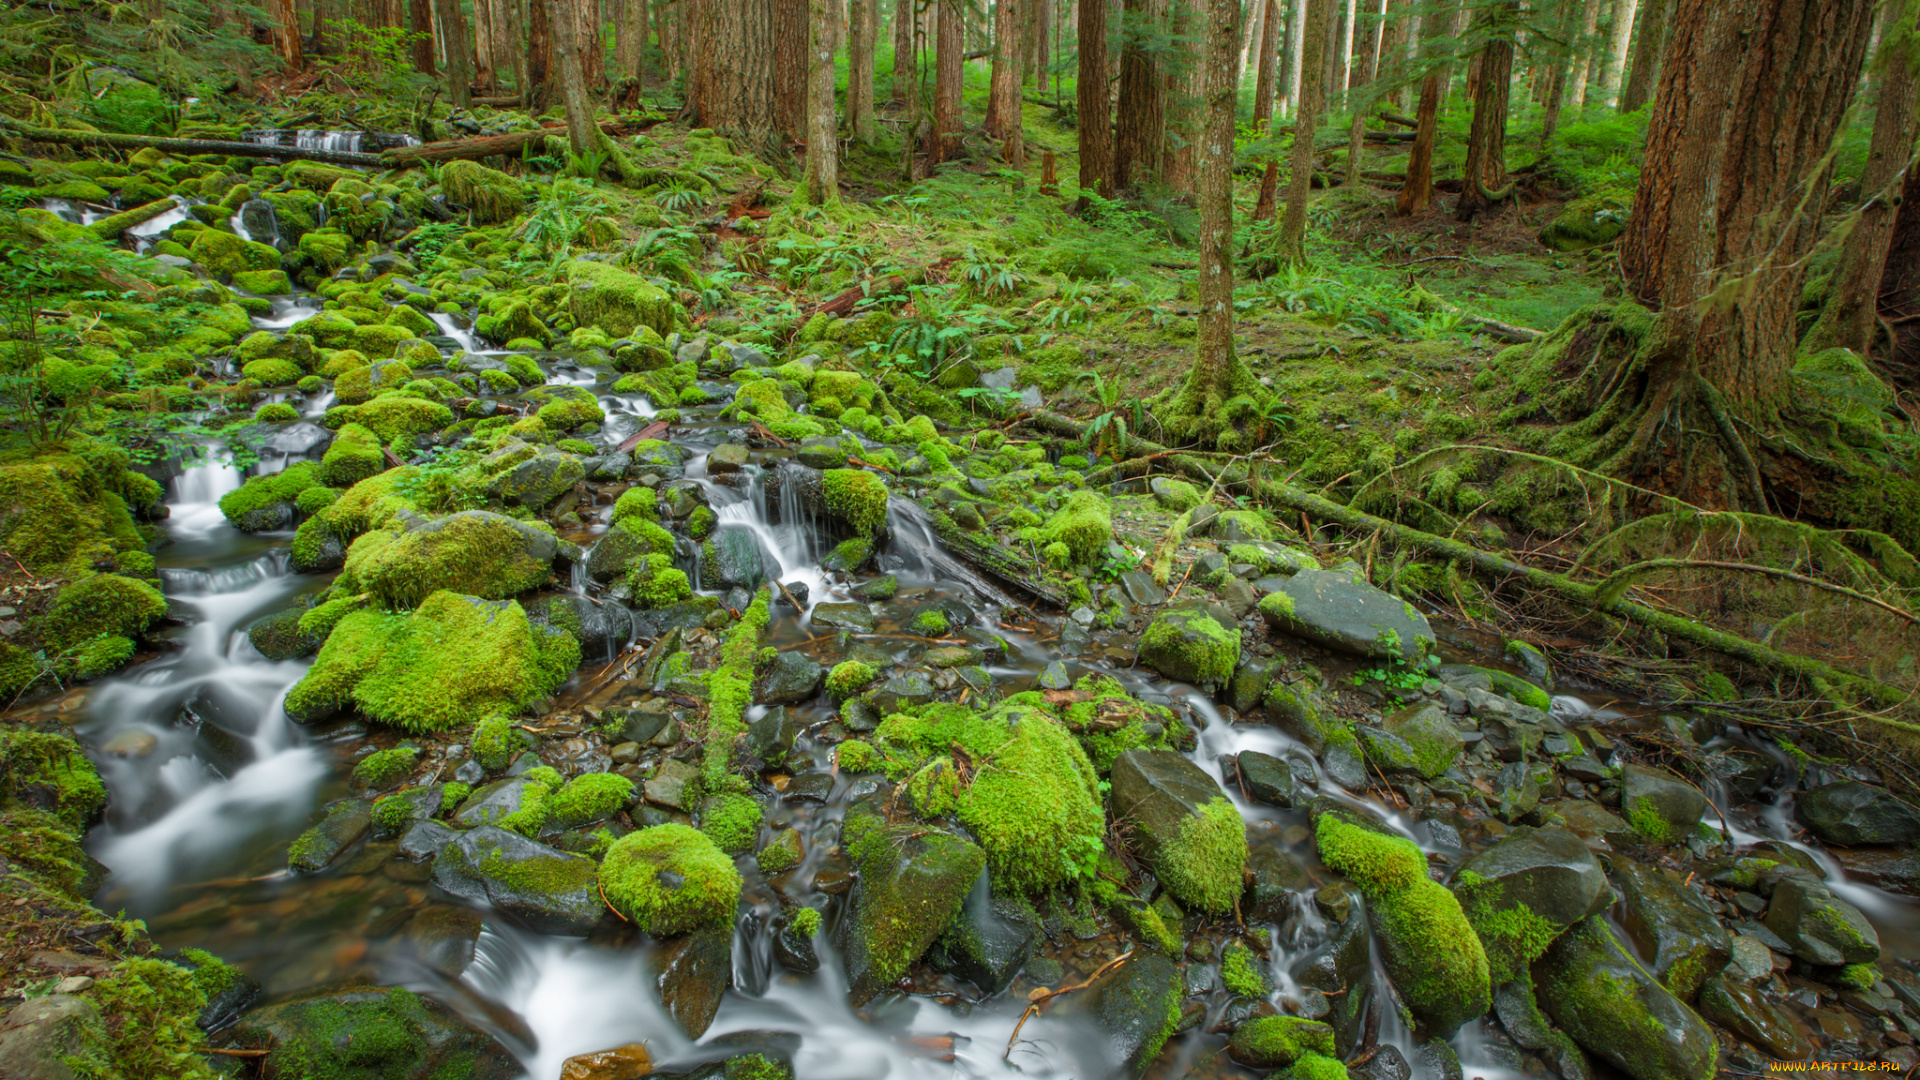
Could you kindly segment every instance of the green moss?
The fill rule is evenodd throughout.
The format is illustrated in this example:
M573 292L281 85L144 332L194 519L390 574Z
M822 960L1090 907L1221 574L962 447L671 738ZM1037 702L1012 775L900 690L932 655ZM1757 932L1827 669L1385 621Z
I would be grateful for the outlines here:
M667 936L730 920L737 907L743 882L732 862L704 833L685 825L665 824L638 831L614 842L599 869L599 886L610 904L652 936Z
M1203 609L1162 611L1139 638L1139 656L1169 678L1210 686L1224 685L1231 678L1240 656L1243 632L1237 625L1231 628L1223 627Z
M418 756L418 750L408 745L377 752L360 761L353 770L351 779L356 786L370 790L383 790L410 776Z
M1660 814L1651 799L1635 799L1627 808L1629 825L1637 833L1656 843L1667 844L1676 843L1685 838L1683 834Z
M1860 963L1847 965L1833 969L1827 976L1827 981L1834 985L1861 991L1868 991L1883 978L1883 974L1875 963Z
M1211 912L1231 911L1242 890L1247 848L1245 823L1230 801L1217 797L1202 806L1200 815L1186 817L1180 824L1177 842L1161 851L1156 868L1162 881L1185 902Z
M444 785L438 813L444 814L449 813L470 797L472 790L470 785L461 781L451 781Z
M913 619L913 628L923 634L933 637L945 636L951 628L950 623L944 611L936 608L920 612Z
M638 590L636 598L643 608L663 608L689 599L692 595L691 585L684 571L674 568L663 568L652 572Z
M496 823L501 828L529 837L537 835L549 820L554 789L559 786L557 775L549 768L545 768L546 775L538 775L544 767L536 767L523 776L517 808L501 817Z
M1041 526L1038 540L1042 544L1063 543L1069 548L1074 565L1090 564L1101 556L1113 538L1110 504L1105 497L1093 491L1081 490L1071 494L1064 505Z
M440 731L456 727L473 715L515 710L558 687L579 663L580 646L569 634L532 625L517 602L494 602L443 591L432 593L411 616L368 610L352 612L337 623L308 674L286 696L289 716L309 716L352 704L375 720L415 731Z
M283 423L297 421L301 416L292 406L282 402L274 402L262 406L256 410L253 420L260 423ZM249 374L245 377L257 379L257 375Z
M59 649L72 648L106 635L126 638L137 637L167 610L167 602L157 589L143 581L112 574L95 574L62 587L41 624L42 639L48 644Z
M597 327L616 337L634 336L637 329L650 329L662 339L674 332L676 306L666 292L635 275L603 262L577 260L567 264L566 271L574 321L580 327Z
M1325 1023L1295 1016L1273 1015L1252 1018L1242 1023L1234 1031L1229 1043L1229 1053L1236 1060L1259 1068L1271 1068L1292 1065L1310 1055L1330 1057L1336 1054L1334 1030Z
M0 807L9 810L28 808L47 811L68 828L78 831L91 821L106 803L106 789L92 763L72 739L56 734L14 729L0 733Z
M1491 982L1497 986L1519 977L1525 967L1540 956L1563 929L1535 912L1525 903L1502 905L1502 886L1464 871L1454 883L1454 891L1466 916L1481 940L1488 958Z
M721 650L720 663L709 676L708 726L705 738L703 774L708 791L717 793L733 787L729 768L733 740L745 731L744 712L751 703L753 673L761 634L769 620L770 588L762 587L738 622L728 633Z
M1281 1080L1349 1080L1349 1073L1344 1063L1336 1056L1311 1052L1305 1054L1281 1075Z
M385 471L386 465L381 438L362 424L348 423L341 427L323 457L320 470L323 482L338 488L350 488L361 481Z
M513 726L509 718L500 712L485 717L476 724L472 741L475 758L489 771L503 770L511 761L513 756L528 745L527 738Z
M493 224L509 221L521 212L532 193L531 187L521 180L471 161L454 161L442 166L439 176L440 184L450 202L468 208L471 219L475 224Z
M291 385L303 377L304 373L298 365L288 360L273 358L253 360L243 366L242 377L256 382L265 387L279 387ZM283 404L277 408L293 416L274 416L272 420L297 419L298 415L291 407ZM265 420L269 418L257 416L256 419ZM276 406L266 406L270 409Z
M1229 943L1223 956L1221 967L1222 982L1231 993L1250 998L1265 998L1269 990L1267 980L1253 951L1242 942L1234 941Z
M610 817L632 800L635 788L633 781L613 773L589 773L575 777L553 797L550 822L558 828L571 829Z
M483 512L466 512L436 521L429 526L398 532L372 531L356 539L346 555L344 578L355 591L363 591L385 606L402 609L416 605L433 592L446 590L491 600L504 599L545 584L551 577L551 561L539 558L531 551L526 526L502 515Z
M1216 535L1220 533L1230 524L1238 526L1242 534L1253 540L1270 541L1276 538L1271 525L1257 511L1223 511L1213 521L1211 528Z
M859 660L847 660L835 665L829 672L825 681L825 687L829 695L836 703L843 702L859 693L874 681L878 674L872 667Z
M300 635L324 642L339 621L347 615L365 606L365 598L360 596L348 596L327 601L312 608L301 615L298 625Z
M228 521L246 532L279 524L278 517L261 517L262 513L282 504L292 504L303 491L320 483L314 464L300 461L280 472L251 478L239 488L225 494L219 501L220 509Z
M795 932L809 938L816 936L820 931L822 920L820 910L810 907L804 907L796 911L791 922L792 927Z
M878 772L885 771L885 763L873 746L861 740L850 740L840 744L835 750L835 761L837 769L846 773Z
M615 502L610 521L617 525L631 519L658 523L657 494L651 489L635 485L623 492Z
M207 996L192 972L170 962L146 957L120 961L88 994L105 1020L111 1071L106 1076L163 1080L213 1080L214 1075L201 1057L205 1039L196 1022L206 1007Z
M730 855L743 853L752 849L757 841L763 814L758 803L746 795L723 792L709 797L701 806L700 828L720 850Z
M823 498L826 511L864 537L878 532L886 521L889 496L885 485L877 474L855 469L829 469L823 473Z

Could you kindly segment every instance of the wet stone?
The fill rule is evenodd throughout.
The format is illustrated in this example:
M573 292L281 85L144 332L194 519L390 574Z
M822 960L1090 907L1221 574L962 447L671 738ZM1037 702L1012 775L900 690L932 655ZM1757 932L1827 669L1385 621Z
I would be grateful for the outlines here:
M1797 794L1794 799L1795 813L1816 835L1829 843L1845 846L1881 844L1910 844L1920 837L1920 813L1883 790L1853 781L1843 781L1825 785Z
M1365 788L1368 782L1368 771L1357 741L1344 741L1327 746L1321 756L1322 769L1328 780L1347 790L1357 790Z
M320 993L250 1011L235 1031L235 1042L272 1048L264 1063L267 1076L310 1076L313 1063L351 1063L357 1075L393 1080L424 1080L453 1075L479 1080L511 1080L523 1074L517 1063L501 1044L440 1003L405 990L368 988L336 993Z
M455 811L451 819L453 825L462 829L494 824L520 809L528 781L516 776L511 776L476 789ZM539 764L536 758L528 767Z
M899 592L899 582L893 574L884 574L864 582L850 590L850 594L854 599L864 602L880 602L892 599Z
M773 927L772 943L775 959L786 969L803 974L812 973L819 968L819 960L812 937L799 932L793 925L792 915L796 912L786 911L776 917Z
M826 675L826 668L796 649L778 653L761 672L756 682L755 696L758 703L772 705L796 705L806 702L818 694Z
M744 444L728 443L715 447L709 454L707 464L710 473L726 473L737 472L744 468L748 460L749 450Z
M538 933L584 937L599 921L605 909L596 889L597 868L592 859L570 854L488 824L468 831L443 848L435 860L433 880L442 890L469 902L484 902Z
M1833 965L1875 962L1881 954L1877 932L1856 907L1835 895L1822 882L1791 878L1779 882L1773 890L1765 925L1789 946L1793 955L1812 964Z
M830 629L843 629L861 633L872 633L876 625L874 617L864 603L823 603L815 606L812 616L814 624Z
M1702 1016L1779 1059L1787 1061L1804 1061L1813 1050L1800 1035L1785 1012L1768 1001L1760 989L1719 978L1707 979L1699 993L1699 1009Z
M688 789L700 779L700 771L695 766L675 760L669 759L662 762L655 774L646 781L644 787L645 798L649 802L685 812L690 812L693 800Z
M289 867L297 871L316 872L323 869L342 852L367 832L371 822L371 802L363 799L346 799L328 806L325 818L296 839L289 849Z
M1262 602L1261 611L1276 629L1335 650L1365 657L1414 661L1421 659L1435 635L1425 618L1401 600L1371 586L1353 573L1303 570L1279 582L1273 594L1287 597L1286 603Z
M1120 574L1120 584L1133 604L1143 606L1157 605L1166 602L1167 594L1154 580L1151 574L1139 571L1128 571Z
M1622 807L1629 825L1646 839L1662 843L1676 843L1690 836L1702 819L1708 807L1707 799L1693 785L1665 770L1629 764L1622 772Z
M1283 808L1290 808L1295 804L1294 779L1288 762L1259 752L1243 751L1237 758L1239 774L1250 796L1256 801Z
M1704 1080L1713 1074L1717 1046L1710 1029L1689 1008L1644 970L1602 916L1586 918L1558 938L1533 967L1540 1004L1557 1026L1588 1052L1605 1060L1637 1080Z
M1651 970L1667 987L1684 1000L1691 1000L1706 977L1722 970L1732 957L1731 942L1703 895L1690 888L1674 871L1639 864L1622 857L1614 861L1615 874L1625 905L1625 928L1643 957L1651 957Z
M1056 660L1048 663L1038 678L1038 684L1042 689L1051 690L1065 690L1071 687L1072 681L1063 662Z

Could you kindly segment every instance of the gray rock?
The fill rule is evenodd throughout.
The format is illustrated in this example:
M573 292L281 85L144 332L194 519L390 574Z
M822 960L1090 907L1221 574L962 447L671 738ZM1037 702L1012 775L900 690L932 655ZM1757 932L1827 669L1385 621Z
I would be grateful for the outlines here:
M1214 780L1186 757L1174 751L1135 749L1118 755L1111 770L1111 815L1132 825L1129 842L1155 870L1163 885L1183 903L1213 911L1223 910L1239 892L1246 849L1243 827L1238 838L1240 857L1222 865L1197 870L1181 857L1192 842L1190 835L1212 802L1233 807Z
M1521 827L1461 866L1451 887L1474 923L1486 947L1495 985L1520 977L1522 967L1533 960L1542 943L1499 931L1502 913L1524 908L1534 920L1541 920L1556 935L1583 919L1606 909L1613 896L1603 869L1581 838L1565 830Z
M730 922L706 927L683 936L662 941L653 958L656 976L656 986L666 1011L690 1038L698 1039L710 1026L726 990L731 986L733 959L731 951L733 928Z
M1713 1075L1717 1049L1712 1031L1689 1008L1644 970L1600 915L1582 920L1558 938L1533 967L1539 1001L1554 1023L1590 1054L1605 1060L1636 1080L1704 1080Z
M1360 726L1357 733L1370 761L1382 771L1391 774L1413 774L1428 778L1436 777L1447 770L1458 756L1463 745L1459 732L1447 714L1433 705L1414 705L1400 710L1386 718L1383 727Z
M1772 952L1766 944L1756 937L1742 933L1729 934L1731 950L1731 962L1724 975L1745 983L1757 983L1767 978L1772 972Z
M316 872L323 869L343 851L366 833L371 823L371 802L364 799L346 799L330 804L323 820L300 835L289 847L289 867L295 871Z
M1276 663L1257 656L1243 655L1240 663L1228 684L1226 699L1235 710L1243 714L1251 712L1261 703L1273 681Z
M1629 825L1644 838L1661 843L1680 843L1692 835L1709 807L1708 800L1695 787L1666 770L1628 764L1622 772L1622 807Z
M892 672L871 695L872 704L885 715L931 701L938 691L931 677L927 672L915 669L905 669Z
M1625 906L1625 929L1643 957L1650 957L1652 973L1682 1000L1693 1000L1705 978L1722 970L1732 958L1732 944L1705 897L1688 886L1674 871L1640 864L1619 856L1613 864Z
M376 822L373 826L373 833L378 838L385 839L407 830L412 824L429 819L439 812L445 790L444 785L435 784L428 786L411 788L394 793L376 801L380 803L395 800L406 807L406 822L398 829L384 829Z
M1287 601L1263 600L1260 611L1276 629L1337 651L1367 657L1418 662L1436 640L1427 619L1405 602L1371 586L1354 574L1316 570L1303 570L1279 583L1274 595L1285 596Z
M806 702L818 694L823 683L827 669L796 649L780 653L760 671L755 686L755 699L759 704L776 705L796 705Z
M1920 837L1920 813L1883 790L1853 781L1843 781L1825 785L1797 794L1794 801L1796 815L1818 836L1829 843L1845 846L1880 844L1910 844Z
M1154 580L1151 574L1136 570L1123 572L1120 576L1120 583L1133 604L1144 606L1150 606L1166 603L1167 593Z
M443 890L471 903L486 903L538 933L567 936L585 936L599 921L605 909L596 889L597 867L592 859L561 851L490 824L467 831L441 850L434 863L433 881Z
M250 624L247 630L248 642L269 661L293 660L314 654L322 642L321 635L301 633L298 628L299 621L307 609L303 606L294 606L265 616Z
M1249 878L1242 905L1246 918L1251 921L1281 924L1294 912L1293 896L1311 885L1309 874L1305 866L1282 846L1269 841L1251 844L1247 865Z
M0 1075L21 1080L82 1080L92 1072L77 1072L67 1061L104 1055L109 1042L98 1010L92 1002L78 995L57 993L28 1000L8 1013L4 1029L0 1029Z
M688 452L676 443L656 442L651 445L643 442L632 451L632 475L642 476L651 472L670 482L681 481L685 474L684 463ZM669 485L679 493L669 501L682 505L690 499L694 505L706 505L704 493L696 483L691 490L677 485ZM676 518L684 517L692 511L692 505L686 505L683 512L670 515Z
M1048 663L1038 678L1038 684L1042 689L1051 690L1065 690L1071 687L1072 681L1063 662L1055 660Z
M395 853L407 859L422 861L436 858L442 848L459 836L459 832L437 821L417 821L400 837Z
M1539 784L1530 765L1523 762L1506 764L1492 777L1493 809L1496 816L1510 824L1530 814L1538 807L1541 796Z
M981 874L959 912L930 949L928 957L934 967L970 981L986 996L996 995L1006 989L1034 954L1039 931L1019 905L994 902L986 873Z
M1295 803L1294 779L1289 764L1284 760L1254 751L1242 751L1237 758L1239 774L1250 796L1256 801L1283 808L1292 808Z
M1793 955L1812 964L1833 965L1875 962L1881 952L1876 930L1854 905L1836 896L1821 882L1792 877L1780 881L1774 889L1764 925L1790 947Z
M1242 629L1230 620L1225 626L1202 606L1161 611L1139 640L1138 661L1153 668L1169 679L1214 689L1224 685L1232 676L1240 656Z
M655 774L644 782L644 792L646 801L674 809L691 812L694 801L688 788L700 779L700 770L694 766L671 758L662 762Z
M864 603L824 603L816 605L811 617L813 622L825 628L850 630L859 633L871 633L875 626L875 619Z
M1812 1047L1799 1034L1792 1020L1783 1010L1772 1004L1758 988L1730 982L1721 977L1705 980L1699 995L1700 1012L1705 1018L1781 1060L1794 1062L1805 1061L1812 1055Z
M538 597L522 603L531 620L566 631L579 642L585 663L610 662L634 637L634 613L617 601L605 598L591 599L573 592Z
M530 782L519 776L510 776L475 789L453 813L450 820L456 828L468 829L483 825L497 824L500 820L521 808L526 788Z
M894 983L923 954L960 911L985 866L985 854L972 842L948 833L917 826L868 825L878 833L855 843L859 874L852 893L850 909L837 926L836 940L847 966L849 1000L857 1007Z
M718 529L701 547L702 558L699 567L700 588L719 590L736 587L752 592L766 579L765 559L759 540L751 530L731 526Z
M814 438L803 441L796 454L796 460L802 465L815 469L823 470L845 467L849 455L838 439L832 438Z
M1322 770L1327 779L1346 790L1364 789L1368 783L1368 770L1357 740L1341 740L1328 745L1321 754L1320 762Z
M1348 883L1336 881L1320 888L1314 895L1316 907L1331 926L1326 942L1295 965L1295 975L1300 985L1323 996L1329 1010L1322 1018L1335 1029L1336 1048L1342 1057L1353 1054L1366 1038L1366 1024L1374 990L1372 939L1364 899Z
M1106 1037L1108 1058L1124 1075L1137 1080L1148 1070L1175 1026L1185 986L1179 969L1169 958L1146 952L1113 970L1073 998L1066 1012L1090 1017Z
M638 533L629 529L623 524L615 524L589 550L585 564L586 572L593 580L604 584L624 576L632 564L649 556L652 550L646 540Z
M850 595L856 600L864 602L883 602L891 599L899 592L899 583L894 574L883 574L862 583L850 590Z
M708 455L707 466L710 473L720 474L738 472L744 468L748 460L749 452L745 445L734 443L727 443L714 448Z

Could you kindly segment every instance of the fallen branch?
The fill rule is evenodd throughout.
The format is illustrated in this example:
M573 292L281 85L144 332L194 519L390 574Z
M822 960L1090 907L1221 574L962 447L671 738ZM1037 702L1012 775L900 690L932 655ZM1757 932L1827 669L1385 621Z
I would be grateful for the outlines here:
M310 161L366 168L384 168L382 155L319 149L302 149L234 141L141 136L110 133L38 128L23 124L9 117L0 116L0 129L31 141L57 145L125 150L155 149L165 153L190 156L211 154Z
M1415 285L1414 291L1416 311L1439 310L1460 316L1464 321L1498 339L1516 344L1531 342L1545 336L1544 332L1501 322L1473 314L1440 298L1423 287Z
M456 160L477 160L499 155L518 156L526 146L539 144L547 137L566 137L565 126L557 124L524 131L389 148L378 155L388 167L396 168L431 162L435 163ZM604 135L620 136L647 130L664 121L666 117L650 117L640 122L614 121L602 122L598 127Z
M1039 1013L1041 1005L1055 997L1086 988L1110 971L1131 958L1132 950L1110 960L1097 969L1082 982L1056 989L1037 987L1030 992L1028 1004L1012 1033L1003 1056L1003 1060L1010 1056L1020 1031L1028 1019Z
M1851 588L1783 569L1753 564L1713 560L1683 559L1654 559L1627 566L1615 572L1597 586L1596 592L1603 597L1619 595L1631 582L1634 577L1650 572L1667 569L1720 569L1778 577L1857 600L1879 608L1912 624L1920 624L1920 616Z
M807 319L819 314L846 315L862 300L872 296L880 296L896 292L922 281L928 273L943 269L953 261L951 257L944 257L928 265L903 271L876 282L872 279L844 291L832 299L804 312Z

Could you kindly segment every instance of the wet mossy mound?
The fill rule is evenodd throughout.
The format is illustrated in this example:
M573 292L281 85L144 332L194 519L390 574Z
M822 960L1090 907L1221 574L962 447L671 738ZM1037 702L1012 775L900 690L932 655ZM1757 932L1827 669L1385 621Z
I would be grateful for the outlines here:
M743 882L732 861L708 835L689 826L670 823L651 827L620 838L609 849L599 869L599 885L611 906L655 937L684 933L731 920L738 902Z

